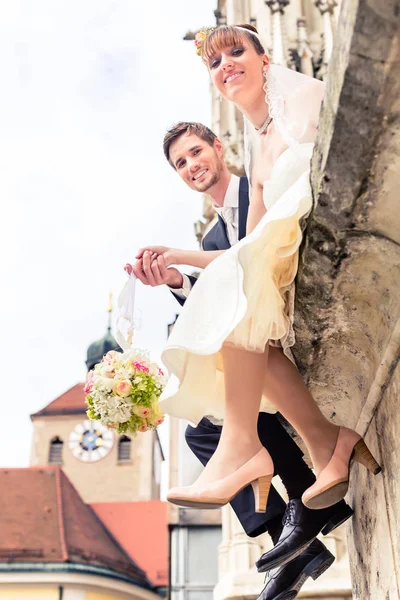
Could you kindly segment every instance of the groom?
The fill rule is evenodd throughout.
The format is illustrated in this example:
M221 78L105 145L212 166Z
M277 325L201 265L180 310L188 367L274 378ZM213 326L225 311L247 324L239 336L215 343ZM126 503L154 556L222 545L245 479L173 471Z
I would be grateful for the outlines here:
M260 412L258 430L260 441L270 453L275 466L275 474L279 475L288 493L289 501L288 506L272 486L266 511L262 514L255 513L253 492L250 485L244 489L230 502L247 535L254 537L268 531L275 547L257 561L258 571L265 571L279 567L270 576L258 600L272 600L278 597L295 597L309 575L315 579L333 563L334 557L316 537L321 531L326 535L352 516L352 510L342 501L328 509L312 511L303 506L300 499L304 491L315 482L315 477L303 459L302 452L283 426L278 416ZM191 189L208 195L218 216L218 221L204 236L202 246L205 251L225 250L245 236L249 199L248 182L246 178L231 175L223 158L223 147L220 141L210 129L200 123L179 123L167 132L164 139L164 154L171 165ZM173 267L166 268L161 256L159 261L152 262L150 252L145 252L142 258L135 263L134 272L144 284L154 286L167 285L182 306L185 302L197 280L194 276L182 274ZM217 447L222 427L213 423L205 416L196 427L188 426L186 432L186 442L204 466L208 461ZM268 365L272 375L275 353L282 350L271 347Z

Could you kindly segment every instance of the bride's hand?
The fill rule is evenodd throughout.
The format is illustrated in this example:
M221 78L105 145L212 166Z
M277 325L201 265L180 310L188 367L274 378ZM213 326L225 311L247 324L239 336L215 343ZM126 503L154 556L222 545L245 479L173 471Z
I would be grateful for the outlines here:
M182 260L184 256L184 251L177 249L164 246L149 246L140 249L136 255L136 259L140 259L143 258L145 252L149 252L152 256L151 255L152 260L156 259L158 256L162 256L164 260L165 266L168 267L172 265L183 264Z

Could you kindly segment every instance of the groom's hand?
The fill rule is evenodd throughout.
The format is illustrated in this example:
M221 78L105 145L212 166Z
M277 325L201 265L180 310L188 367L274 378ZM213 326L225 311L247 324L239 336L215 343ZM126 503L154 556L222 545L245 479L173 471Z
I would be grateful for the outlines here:
M135 263L133 267L133 271L138 279L145 285L149 285L153 287L159 286L164 284L176 289L183 287L183 276L175 267L167 267L163 255L158 255L158 256L151 252L145 251L142 256Z

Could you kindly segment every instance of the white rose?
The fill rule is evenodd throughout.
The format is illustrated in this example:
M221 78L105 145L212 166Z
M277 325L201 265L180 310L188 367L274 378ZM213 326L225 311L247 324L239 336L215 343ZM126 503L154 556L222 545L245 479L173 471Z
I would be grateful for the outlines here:
M104 391L110 393L112 390L113 386L115 382L114 378L102 377L98 377L96 381L95 386L99 391Z

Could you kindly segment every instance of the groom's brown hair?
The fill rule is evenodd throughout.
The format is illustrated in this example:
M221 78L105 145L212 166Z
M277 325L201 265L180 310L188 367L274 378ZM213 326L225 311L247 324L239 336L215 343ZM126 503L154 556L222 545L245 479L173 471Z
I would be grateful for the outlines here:
M170 159L170 148L173 143L183 135L189 135L193 134L196 135L212 147L217 136L209 128L202 124L197 122L180 122L175 125L165 134L163 142L163 150L166 158L173 168L175 168Z

